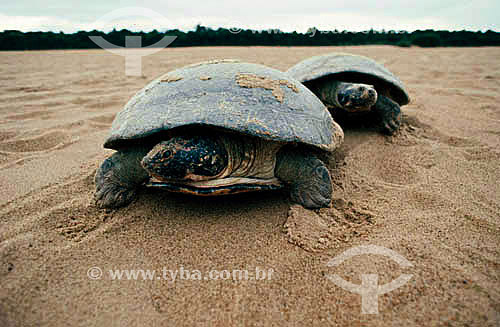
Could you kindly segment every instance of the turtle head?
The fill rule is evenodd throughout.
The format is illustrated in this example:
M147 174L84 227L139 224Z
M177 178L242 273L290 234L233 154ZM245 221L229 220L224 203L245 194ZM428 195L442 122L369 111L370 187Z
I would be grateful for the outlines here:
M339 107L349 112L357 112L368 111L376 103L377 99L377 93L374 87L370 85L363 84L345 83L340 83L340 84L337 90L337 100Z
M205 136L177 136L161 142L154 146L152 150L142 159L141 164L146 171L153 177L163 181L200 181L214 179L224 172L228 164L228 153L223 143L218 138L204 135Z

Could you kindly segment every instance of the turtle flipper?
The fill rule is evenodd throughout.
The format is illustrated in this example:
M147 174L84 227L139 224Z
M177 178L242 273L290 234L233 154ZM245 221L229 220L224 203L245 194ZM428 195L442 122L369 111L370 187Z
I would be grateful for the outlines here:
M110 157L106 159L97 171L95 177L96 190L94 197L97 206L103 208L116 208L124 206L130 203L133 199L136 193L138 186L148 179L148 173L140 166L140 161L148 151L145 149L131 149L129 150L116 152Z
M278 178L289 185L291 199L295 202L307 208L317 208L328 207L331 201L332 191L331 177L327 168L324 163L313 155L305 155L299 151L284 149L278 153L275 174Z
M396 102L385 96L379 95L376 104L372 107L372 111L377 117L377 122L379 125L382 132L386 134L391 135L395 133L399 128L401 124L401 119L402 115L401 112L400 107Z

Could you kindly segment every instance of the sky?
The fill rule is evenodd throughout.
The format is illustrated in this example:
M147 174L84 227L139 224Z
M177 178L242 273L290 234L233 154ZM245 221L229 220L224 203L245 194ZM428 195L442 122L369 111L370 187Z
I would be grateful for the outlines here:
M280 2L267 0L233 1L182 0L177 2L152 0L137 1L125 0L93 0L79 1L57 0L17 0L4 2L0 7L0 30L48 31L72 33L81 30L89 31L95 29L107 32L114 28L119 29L124 28L135 31L150 31L154 29L161 31L175 28L186 31L194 29L197 24L214 28L222 27L261 30L276 28L286 32L306 32L311 26L323 30L335 30L364 31L369 29L382 30L400 30L413 31L419 29L434 29L484 31L489 30L500 31L500 0L478 0L474 1L446 0L395 1L391 0L368 1L364 0L304 0L298 1L292 0Z

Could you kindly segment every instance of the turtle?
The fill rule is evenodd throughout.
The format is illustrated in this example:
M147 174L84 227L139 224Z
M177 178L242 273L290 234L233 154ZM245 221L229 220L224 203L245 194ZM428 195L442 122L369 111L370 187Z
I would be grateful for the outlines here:
M402 82L384 66L370 58L358 55L343 53L332 53L324 55L316 56L303 60L286 71L290 76L300 81L322 100L337 121L348 120L356 116L373 121L379 126L381 132L391 135L398 130L401 123L401 112L400 107L409 103L410 98Z
M139 188L143 186L200 196L210 196L245 192L287 189L292 200L306 208L329 207L332 193L331 175L321 156L332 152L343 142L343 132L340 126L332 120L327 109L317 97L299 82L280 71L262 65L232 60L217 60L187 66L167 73L156 79L134 95L114 120L103 147L117 150L102 163L96 172L94 198L97 206L103 208L116 208L128 205L135 197Z

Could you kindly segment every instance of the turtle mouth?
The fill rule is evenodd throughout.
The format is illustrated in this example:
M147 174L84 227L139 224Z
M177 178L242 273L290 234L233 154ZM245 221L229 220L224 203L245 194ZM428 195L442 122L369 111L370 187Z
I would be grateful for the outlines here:
M354 106L350 106L348 107L344 107L343 109L348 112L352 113L359 112L367 112L371 110L371 107L359 106L361 107Z

